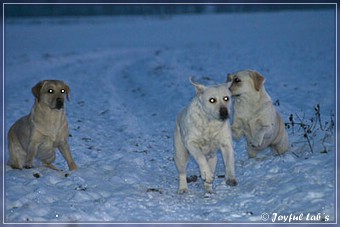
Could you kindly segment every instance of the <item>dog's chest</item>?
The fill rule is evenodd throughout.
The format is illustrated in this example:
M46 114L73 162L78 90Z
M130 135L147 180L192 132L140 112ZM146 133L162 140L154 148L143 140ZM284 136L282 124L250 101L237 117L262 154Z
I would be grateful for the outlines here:
M196 144L201 148L204 153L208 153L212 151L212 150L216 150L219 146L221 141L221 135L224 135L223 131L224 127L219 123L220 124L201 125L196 132L195 139L194 139Z
M57 140L62 140L61 136L67 128L67 123L64 114L49 114L41 118L34 118L33 121L34 128L42 135L45 136L54 143L59 141Z
M256 107L254 107L250 108L248 103L238 98L238 99L235 100L234 111L235 109L235 115L239 118L246 119L250 119L256 115L256 110L255 112Z
M48 134L52 141L54 141L58 140L60 132L62 128L62 126L61 122L51 122L51 124L46 126L46 133Z
M200 140L196 140L196 143L197 145L203 153L204 154L206 155L217 150L219 146L219 142L218 142L215 140L210 140L202 138Z

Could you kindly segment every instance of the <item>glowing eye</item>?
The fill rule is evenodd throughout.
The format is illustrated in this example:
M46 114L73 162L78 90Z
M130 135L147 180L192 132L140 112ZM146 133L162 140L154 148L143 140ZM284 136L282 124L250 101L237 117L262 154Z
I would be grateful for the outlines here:
M65 89L61 89L61 93L65 93Z
M48 92L49 93L53 93L54 92L53 89L49 89Z
M216 99L214 98L210 98L209 101L211 103L215 103L216 101Z
M234 80L235 83L238 83L242 81L240 79L236 77Z
M229 98L230 97L227 96L223 97L223 100L227 102L228 100L229 102Z

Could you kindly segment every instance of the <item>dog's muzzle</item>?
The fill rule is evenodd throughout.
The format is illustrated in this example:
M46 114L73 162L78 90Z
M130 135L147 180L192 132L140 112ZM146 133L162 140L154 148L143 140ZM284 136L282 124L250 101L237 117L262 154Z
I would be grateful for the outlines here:
M221 107L219 113L220 111L220 119L223 120L223 121L228 119L229 117L229 113L227 108L225 107Z
M62 98L57 98L56 101L56 109L62 109L64 106L64 102Z

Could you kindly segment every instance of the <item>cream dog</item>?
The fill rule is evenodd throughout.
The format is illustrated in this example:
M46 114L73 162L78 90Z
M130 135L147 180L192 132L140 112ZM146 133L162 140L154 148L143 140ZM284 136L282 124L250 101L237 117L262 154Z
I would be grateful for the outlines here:
M235 100L234 105L234 114L232 128L233 139L239 140L243 136L245 136L247 141L247 149L249 157L256 157L257 153L267 147L269 147L278 154L282 154L288 150L288 136L285 130L285 126L281 118L273 105L270 97L267 93L264 86L265 78L257 72L249 70L245 70L232 74L228 75L228 82L230 90Z
M225 167L226 175L226 184L234 186L238 184L235 178L234 161L234 153L232 145L232 138L229 120L230 108L230 92L226 84L223 84L209 87L193 82L190 77L190 82L196 87L196 95L190 104L178 115L174 137L175 161L179 174L179 188L178 193L182 194L188 192L188 187L186 177L186 171L189 155L192 155L199 166L202 179L203 177L206 192L211 193L213 192L212 186L217 162L216 152L219 147L221 149Z
M77 167L71 156L70 149L67 141L69 136L65 112L65 98L68 98L71 89L64 82L55 80L44 80L35 85L32 89L32 91L35 97L35 102L30 114L19 119L10 129L8 134L9 156L8 164L13 168L21 169L24 168L32 168L35 157L39 159L48 167L58 170L52 163L56 157L55 150L58 148L67 162L68 166L70 170L76 170Z

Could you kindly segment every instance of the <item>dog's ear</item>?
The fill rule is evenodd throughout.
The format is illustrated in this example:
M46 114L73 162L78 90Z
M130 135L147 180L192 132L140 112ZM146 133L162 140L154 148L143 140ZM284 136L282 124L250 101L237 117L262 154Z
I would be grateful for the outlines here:
M66 84L64 83L66 91L66 97L69 102L70 100L70 87Z
M232 81L234 77L235 76L231 73L229 73L227 74L226 83L231 82L232 82Z
M256 91L259 91L262 87L265 81L265 79L262 75L255 71L252 71L250 74L250 75L254 82L254 84Z
M193 77L190 77L189 80L191 84L195 86L196 90L196 94L199 95L197 94L202 94L204 91L206 87L205 86L193 81Z
M43 86L45 82L46 81L42 81L38 82L32 89L32 92L35 97L38 101L39 103L40 95L40 91Z

